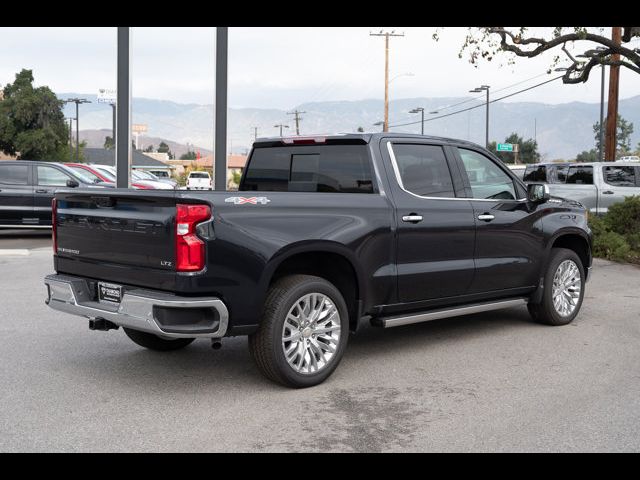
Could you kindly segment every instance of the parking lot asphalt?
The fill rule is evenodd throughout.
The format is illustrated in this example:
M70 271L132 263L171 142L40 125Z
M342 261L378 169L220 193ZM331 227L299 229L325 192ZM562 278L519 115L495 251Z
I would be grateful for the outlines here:
M50 250L34 250L26 257L0 256L0 331L2 342L0 353L0 451L517 451L639 451L640 443L640 268L596 260L592 279L588 284L582 312L569 327L547 327L532 322L523 307L383 330L367 326L351 338L342 364L323 385L303 390L290 390L271 383L259 374L249 356L246 337L224 339L222 349L214 352L207 340L198 340L184 350L166 353L150 352L132 343L122 331L90 332L85 320L48 309L44 304L45 288L41 279L53 270Z
M0 229L0 256L4 250L27 249L43 248L51 246L51 229Z

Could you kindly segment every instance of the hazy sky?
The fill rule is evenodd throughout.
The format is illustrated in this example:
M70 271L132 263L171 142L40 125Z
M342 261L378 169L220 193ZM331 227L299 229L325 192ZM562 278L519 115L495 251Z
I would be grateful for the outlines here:
M229 105L233 107L288 108L311 101L354 100L383 97L384 38L369 36L369 32L383 27L283 28L230 28L229 77ZM482 62L478 69L457 56L467 29L451 27L441 30L441 40L436 43L431 38L434 28L384 27L405 33L405 37L391 39L390 78L396 77L390 85L390 98L467 96L469 89L487 83L495 90L523 81L505 94L550 78L544 74L551 58L517 59L515 66L508 66L505 61ZM55 92L96 93L98 88L114 88L116 83L116 28L0 28L0 85L11 81L20 68L32 68L37 84L50 86ZM139 27L132 30L133 96L164 99L184 103L213 104L214 86L214 28L163 28ZM598 102L600 98L600 75L598 71L585 85L563 85L559 81L513 97L507 101L539 101L547 103L562 103L572 101ZM621 68L620 98L640 95L640 75ZM633 42L640 48L640 38Z

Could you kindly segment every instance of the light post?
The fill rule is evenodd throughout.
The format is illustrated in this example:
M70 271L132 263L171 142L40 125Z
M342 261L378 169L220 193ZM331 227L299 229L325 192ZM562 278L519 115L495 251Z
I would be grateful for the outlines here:
M486 85L481 85L483 86L478 87L473 90L468 91L474 93L478 93L486 90L486 148L489 148L489 100L490 86Z
M280 130L280 137L284 136L283 135L283 128L289 128L289 126L287 125L281 124L277 124L273 126L275 127L273 128L279 128Z
M409 113L421 113L421 135L424 135L424 108L422 107L417 107L409 111Z
M382 130L384 133L385 129L385 122L383 121L379 121L375 123L372 125L377 126L382 126L383 128Z
M75 103L76 107L76 118L75 116L76 124L76 162L79 162L79 144L80 146L79 137L79 104L92 103L91 101L85 99L75 98L71 98L63 101L66 103Z

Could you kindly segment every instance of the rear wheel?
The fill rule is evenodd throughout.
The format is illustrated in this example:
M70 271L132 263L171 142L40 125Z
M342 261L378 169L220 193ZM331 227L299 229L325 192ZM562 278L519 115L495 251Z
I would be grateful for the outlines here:
M572 250L561 248L556 248L551 250L551 255L547 271L544 278L544 288L541 302L536 304L530 303L527 307L533 319L541 323L557 326L569 324L578 315L584 296L584 287L585 277L583 265L577 254Z
M264 308L259 331L249 337L249 345L251 353L260 371L270 379L286 386L298 388L314 386L322 382L331 375L339 363L346 347L349 331L348 316L346 304L339 290L329 282L321 278L308 275L292 275L279 280L270 288Z
M135 343L146 348L157 351L170 351L183 348L192 343L196 339L192 338L166 339L150 333L123 327L126 335Z

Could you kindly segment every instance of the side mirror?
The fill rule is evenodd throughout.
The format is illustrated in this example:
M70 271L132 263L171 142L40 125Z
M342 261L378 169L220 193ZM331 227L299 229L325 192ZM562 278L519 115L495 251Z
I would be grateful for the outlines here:
M80 185L78 181L74 179L68 179L66 183L66 186L70 188L76 188Z
M537 203L542 203L550 199L550 193L549 188L547 184L529 184L527 188L527 197L530 202Z

